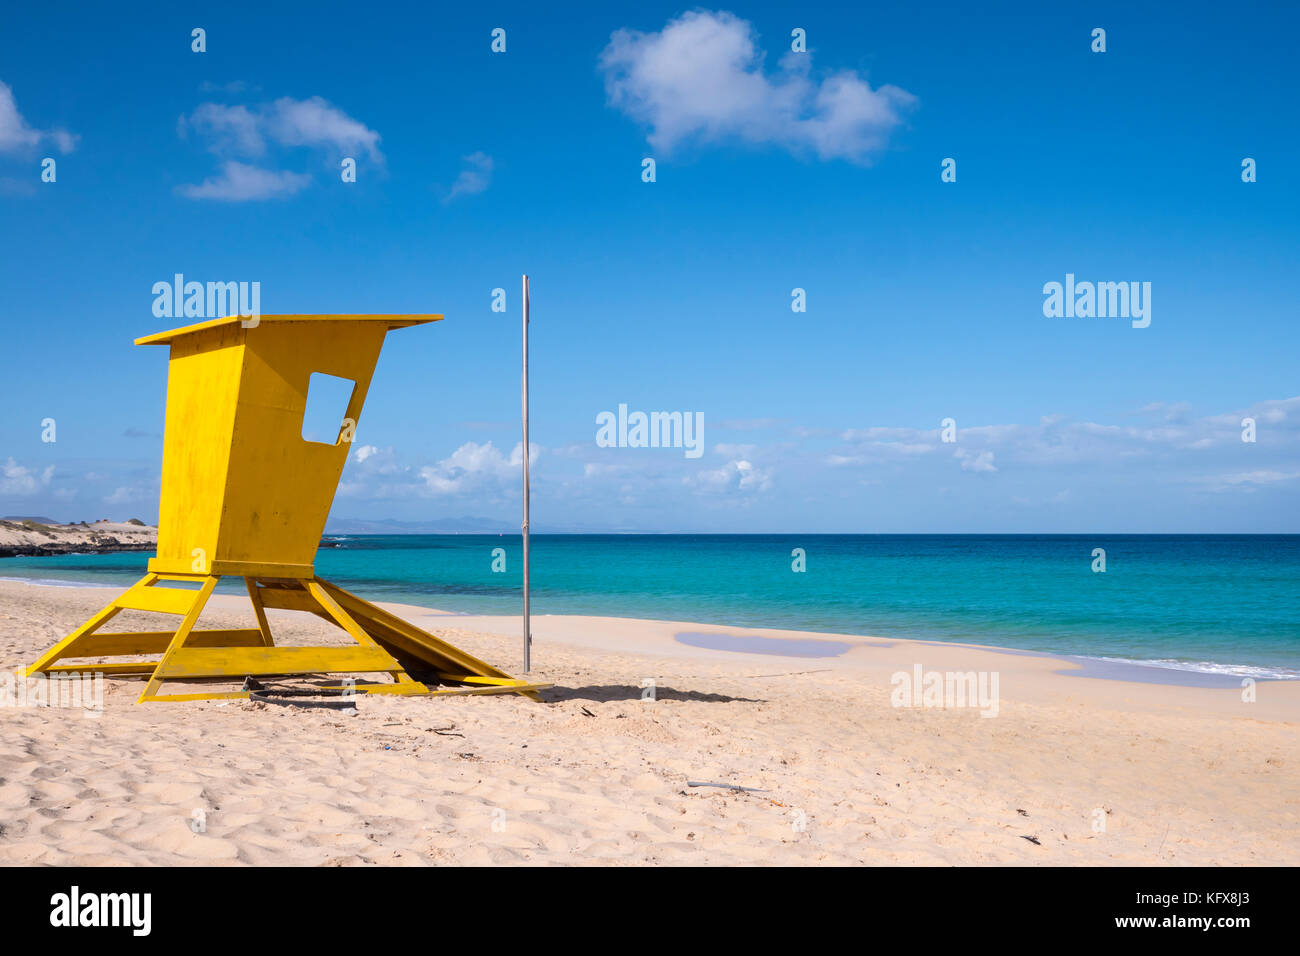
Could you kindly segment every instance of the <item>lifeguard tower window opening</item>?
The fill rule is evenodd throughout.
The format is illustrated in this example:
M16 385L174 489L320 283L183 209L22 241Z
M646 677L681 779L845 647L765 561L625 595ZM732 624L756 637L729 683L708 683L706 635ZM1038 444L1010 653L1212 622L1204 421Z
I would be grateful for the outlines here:
M328 445L337 444L356 383L352 380L320 372L313 372L310 376L301 432L302 438L306 441Z

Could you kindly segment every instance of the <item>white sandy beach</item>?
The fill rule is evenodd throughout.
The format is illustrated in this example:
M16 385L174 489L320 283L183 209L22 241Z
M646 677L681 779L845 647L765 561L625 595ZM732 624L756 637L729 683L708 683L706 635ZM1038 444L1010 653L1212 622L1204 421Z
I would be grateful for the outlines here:
M542 705L519 697L364 697L355 716L240 701L135 705L139 681L110 681L101 717L55 708L0 707L0 863L11 864L749 864L1300 864L1300 682L1259 683L1256 703L1243 703L1241 691L1099 680L1056 673L1076 665L1052 658L977 647L623 619L535 617L533 678L554 683ZM29 662L109 600L112 591L0 582L0 667L6 674ZM995 718L974 708L891 707L891 674L924 670L996 672L1000 694ZM514 674L520 667L519 619L466 617L384 605ZM692 648L673 639L684 631L851 643L841 657L793 657ZM341 633L309 615L271 611L277 639L340 642ZM252 627L247 601L218 595L201 618L201 626ZM126 611L106 631L158 627L158 618ZM689 780L740 785L762 793L687 786ZM642 699L651 680L656 700Z

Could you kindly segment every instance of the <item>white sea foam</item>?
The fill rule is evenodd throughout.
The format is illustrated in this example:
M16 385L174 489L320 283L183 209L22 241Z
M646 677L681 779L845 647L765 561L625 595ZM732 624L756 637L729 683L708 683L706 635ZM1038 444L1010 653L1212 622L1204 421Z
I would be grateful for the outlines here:
M1300 680L1300 670L1283 667L1271 667L1240 664L1227 664L1210 661L1183 661L1171 659L1135 659L1115 657L1076 655L1082 659L1103 661L1110 663L1131 666L1153 667L1170 670L1251 678L1258 680Z
M0 580L46 587L71 588L86 588L90 587L103 588L113 588L121 590L130 585L108 584L62 579L15 577L11 576L0 576Z

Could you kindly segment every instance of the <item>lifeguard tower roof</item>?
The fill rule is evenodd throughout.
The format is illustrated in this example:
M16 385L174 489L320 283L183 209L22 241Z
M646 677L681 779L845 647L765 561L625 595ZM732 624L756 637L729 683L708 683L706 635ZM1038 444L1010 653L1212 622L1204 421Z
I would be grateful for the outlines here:
M444 316L440 314L287 314L283 315L263 315L257 318L257 323L288 323L332 321L383 323L385 331L443 320ZM134 340L134 345L159 345L171 343L174 339L194 333L203 332L246 321L247 317L232 315L154 334Z

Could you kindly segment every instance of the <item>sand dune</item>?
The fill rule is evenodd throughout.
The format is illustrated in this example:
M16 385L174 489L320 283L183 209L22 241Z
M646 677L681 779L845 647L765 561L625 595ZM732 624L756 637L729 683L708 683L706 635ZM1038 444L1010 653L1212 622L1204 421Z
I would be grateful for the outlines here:
M1300 688L1295 684L1260 684L1258 703L1242 703L1240 690L1158 686L1064 676L1061 661L970 647L845 637L854 646L840 658L816 659L716 651L679 644L672 634L686 630L801 638L799 634L593 618L537 618L534 677L556 683L543 705L519 698L363 698L355 716L245 702L133 705L139 683L110 680L102 716L55 708L0 707L0 864L394 865L465 864L1297 864L1300 860L1297 752ZM0 583L0 665L6 673L29 661L106 601L110 592ZM998 716L984 719L975 708L892 707L890 676L919 662L929 669L990 670L1000 675ZM508 671L518 667L518 638L510 619L465 618L408 608L403 613ZM290 612L272 612L273 629L291 641L333 633L323 622ZM203 616L204 626L251 626L251 612L220 596ZM110 629L156 625L156 620L126 612ZM687 786L689 780L739 784L763 793ZM653 679L656 700L641 699Z

